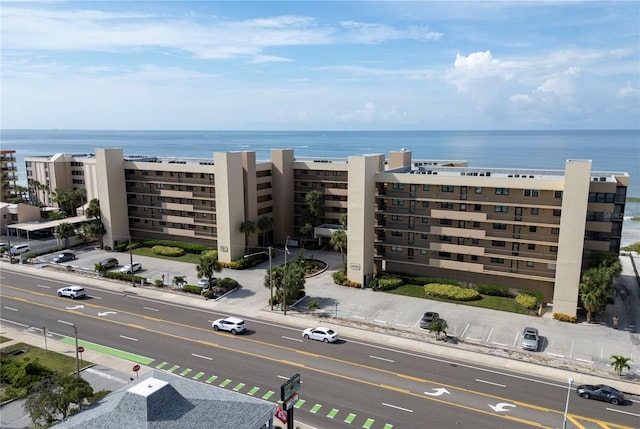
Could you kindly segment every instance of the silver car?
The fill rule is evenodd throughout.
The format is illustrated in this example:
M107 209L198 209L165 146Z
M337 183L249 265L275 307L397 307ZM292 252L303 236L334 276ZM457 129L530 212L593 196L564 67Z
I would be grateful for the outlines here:
M530 351L538 351L539 347L539 340L538 329L530 327L526 327L523 332L523 336L522 338L521 345L522 349Z

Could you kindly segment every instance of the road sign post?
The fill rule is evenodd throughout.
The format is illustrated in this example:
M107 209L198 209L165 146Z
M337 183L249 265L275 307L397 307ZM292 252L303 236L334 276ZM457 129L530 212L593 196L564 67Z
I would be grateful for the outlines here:
M284 407L287 413L287 429L294 429L293 421L294 419L293 413L294 411L294 405L298 399L298 392L300 388L300 374L294 374L291 378L281 385L281 399Z

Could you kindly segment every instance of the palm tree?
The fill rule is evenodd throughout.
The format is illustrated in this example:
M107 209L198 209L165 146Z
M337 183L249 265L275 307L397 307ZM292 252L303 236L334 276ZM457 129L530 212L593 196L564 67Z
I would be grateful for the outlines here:
M200 278L208 278L208 283L210 286L215 272L219 272L222 271L222 267L217 258L210 255L205 254L205 255L200 256L198 265L196 267L197 276Z
M76 236L76 229L72 224L67 222L63 222L55 227L54 231L54 235L59 239L65 239L65 247L68 248L69 246L69 238Z
M244 233L245 235L245 254L248 253L247 247L248 248L249 235L255 232L256 231L256 227L255 222L254 222L250 220L245 220L247 221L242 222L240 226L240 232Z
M262 246L265 247L266 245L266 232L267 232L273 229L273 220L272 218L267 216L263 216L258 220L257 224L257 228L261 231L262 235Z
M596 267L587 269L582 277L579 287L580 298L584 307L587 311L587 322L591 321L592 314L603 308L607 303L610 298L612 279L608 270L604 268Z
M174 276L172 280L172 284L180 288L187 283L186 277L184 276Z
M61 211L63 211L68 217L72 211L70 208L70 192L67 192L63 189L58 187L53 191L52 196L52 201L56 203Z
M299 232L302 238L301 248L304 250L307 239L310 235L313 230L313 225L310 223L305 223L305 224L302 228L301 227Z
M618 376L621 376L622 371L625 369L630 369L630 365L627 363L632 360L630 359L632 358L625 357L618 355L613 355L609 358L613 361L612 364L613 367Z
M338 250L341 252L342 260L342 265L345 266L345 251L347 247L347 236L345 231L341 229L332 232L329 244L333 246L334 250Z

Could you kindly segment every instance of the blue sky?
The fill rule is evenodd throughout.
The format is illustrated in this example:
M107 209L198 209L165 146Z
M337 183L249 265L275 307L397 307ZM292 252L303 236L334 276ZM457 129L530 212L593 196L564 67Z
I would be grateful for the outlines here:
M250 2L236 1L1 2L1 129L12 129L401 130L566 129L640 129L640 1L605 2L555 1L522 2L486 1L406 2L324 1Z

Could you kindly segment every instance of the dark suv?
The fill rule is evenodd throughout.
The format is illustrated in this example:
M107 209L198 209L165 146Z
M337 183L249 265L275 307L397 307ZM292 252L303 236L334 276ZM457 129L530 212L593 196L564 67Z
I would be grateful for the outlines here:
M420 321L420 327L424 329L430 329L430 325L438 320L439 320L439 314L435 312L425 312L423 316Z
M105 259L104 259L99 262L103 269L109 269L115 267L116 267L120 264L116 258L107 258Z

